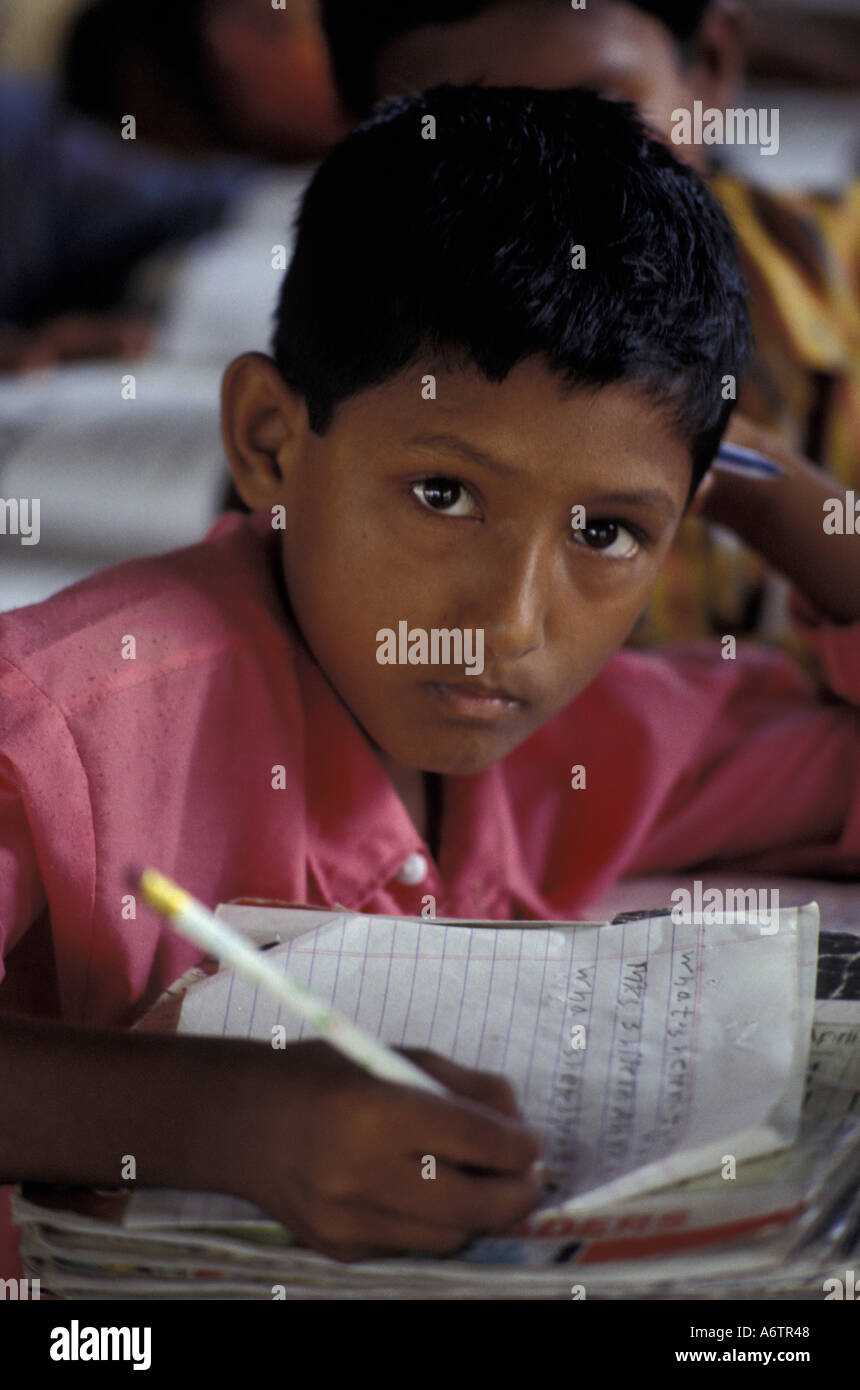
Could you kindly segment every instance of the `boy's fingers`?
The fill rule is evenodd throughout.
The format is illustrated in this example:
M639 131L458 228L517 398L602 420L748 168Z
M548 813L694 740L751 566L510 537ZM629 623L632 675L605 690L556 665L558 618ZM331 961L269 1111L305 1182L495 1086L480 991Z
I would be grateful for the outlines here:
M513 1088L506 1078L497 1074L465 1068L427 1049L399 1049L420 1067L456 1094L474 1101L516 1119L521 1119L522 1115Z
M523 1124L512 1088L505 1078L464 1068L427 1050L404 1049L413 1061L451 1090L451 1100L423 1095L422 1118L419 1124L410 1124L407 1143L423 1152L433 1152L441 1162L495 1173L524 1174L532 1167L542 1150L541 1138ZM434 1136L433 1142L420 1134L426 1124L426 1134Z
M528 1173L540 1154L542 1147L540 1137L516 1120L493 1111L468 1099L453 1096L450 1100L414 1091L423 1101L419 1111L411 1112L402 1132L402 1149L413 1154L432 1154L439 1163L479 1170L494 1174L521 1176Z
M779 436L739 412L735 412L730 421L725 434L725 441L774 456L785 451L785 445Z
M406 1251L438 1256L453 1256L474 1238L473 1233L402 1216L376 1208L364 1208L354 1227L348 1228L350 1237L326 1245L322 1252L333 1258L343 1261L386 1257Z
M401 1165L381 1176L376 1196L327 1201L309 1193L302 1205L301 1221L292 1223L295 1234L337 1259L351 1259L406 1250L444 1255L452 1253L478 1235L507 1229L530 1213L541 1199L540 1185L527 1179L475 1178L443 1165L438 1168L435 1178L423 1179L417 1167ZM385 1193L384 1203L380 1201L379 1193Z
M317 1183L301 1182L301 1197L295 1210L277 1215L300 1241L335 1259L348 1261L411 1251L440 1256L452 1255L477 1236L507 1231L528 1216L540 1204L543 1194L542 1184L532 1172L517 1177L477 1176L437 1160L435 1168L427 1170L428 1155L410 1156L383 1156L362 1184L364 1190L336 1196L320 1191Z
M435 1179L422 1182L422 1190L414 1195L421 1201L421 1216L429 1225L468 1235L505 1229L522 1219L536 1207L543 1197L543 1187L537 1176L529 1174L521 1177L477 1176L445 1164L437 1166ZM403 1214L413 1214L412 1202Z
M434 1226L419 1219L410 1219L374 1207L363 1207L352 1212L341 1213L321 1231L312 1230L294 1231L299 1239L330 1258L345 1262L387 1257L408 1252L440 1256L453 1255L467 1243L470 1237L459 1231Z

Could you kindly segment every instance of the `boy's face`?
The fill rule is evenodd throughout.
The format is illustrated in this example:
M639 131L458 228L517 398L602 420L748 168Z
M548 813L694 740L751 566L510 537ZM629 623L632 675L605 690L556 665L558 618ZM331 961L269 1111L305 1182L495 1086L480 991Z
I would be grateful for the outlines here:
M674 108L688 108L697 97L716 107L729 100L738 74L740 55L735 10L717 6L702 28L699 54L686 66L673 35L658 19L632 6L612 0L591 0L584 10L574 10L563 3L553 5L530 3L526 0L501 0L465 22L419 26L394 40L382 51L374 73L377 98L428 88L440 82L530 86L547 89L584 85L610 98L632 101L655 132L669 138ZM702 149L693 145L673 148L680 157L703 168Z
M422 399L423 365L340 403L323 437L310 431L304 406L284 384L273 363L255 355L233 363L234 385L225 389L225 427L239 490L256 511L284 505L283 568L296 619L321 668L375 745L404 767L447 774L481 772L507 754L581 692L629 633L644 605L685 507L691 472L690 452L663 411L653 408L634 386L619 383L595 392L570 391L535 358L518 365L503 383L490 383L475 369L436 372L436 400ZM404 621L410 629L483 630L483 671L469 676L464 665L379 664L377 634ZM571 526L572 507L584 507L587 527L586 531ZM270 463L254 460L263 438Z

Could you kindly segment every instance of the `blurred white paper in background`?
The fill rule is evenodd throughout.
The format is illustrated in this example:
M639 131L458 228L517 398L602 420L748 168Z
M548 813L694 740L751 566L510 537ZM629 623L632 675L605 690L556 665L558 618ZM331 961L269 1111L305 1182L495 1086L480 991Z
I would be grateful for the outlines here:
M17 536L0 536L0 610L38 601L105 566L140 555L160 553L199 541L219 513L229 477L220 434L220 367L205 365L116 362L61 367L19 377L0 378L0 498L39 499L40 533L38 544L26 546Z

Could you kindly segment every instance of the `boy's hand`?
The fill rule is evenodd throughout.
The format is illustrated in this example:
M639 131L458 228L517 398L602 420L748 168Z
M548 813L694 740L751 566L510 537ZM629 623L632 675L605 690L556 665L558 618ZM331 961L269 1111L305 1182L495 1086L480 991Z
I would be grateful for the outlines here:
M427 1051L406 1050L406 1054L456 1094L449 1099L374 1078L323 1042L302 1042L282 1050L260 1049L247 1072L242 1095L236 1095L242 1123L230 1122L230 1153L218 1156L227 1187L259 1205L307 1245L338 1260L351 1260L414 1250L438 1255L451 1254L478 1234L511 1226L534 1208L541 1196L541 1184L531 1169L540 1152L540 1140L522 1124L510 1086L500 1077L468 1070ZM435 1178L422 1176L431 1156L435 1161Z
M860 534L829 534L823 530L825 500L839 497L845 504L845 491L838 481L787 448L776 436L740 416L734 416L726 436L730 442L760 451L784 468L784 477L770 479L748 478L714 468L706 474L691 507L712 521L730 528L792 582L822 613L839 624L860 620Z

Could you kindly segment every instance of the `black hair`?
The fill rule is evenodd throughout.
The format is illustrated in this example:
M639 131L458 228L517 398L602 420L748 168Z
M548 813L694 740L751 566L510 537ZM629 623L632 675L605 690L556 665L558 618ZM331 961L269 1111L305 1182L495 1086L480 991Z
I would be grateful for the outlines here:
M475 365L490 381L502 381L519 361L538 356L568 384L598 387L617 381L633 381L670 410L693 455L695 482L709 465L732 410L721 382L729 374L739 383L751 343L745 290L731 227L703 180L647 132L633 107L581 91L443 86L389 102L327 157L306 192L297 220L296 246L277 309L272 351L283 376L306 401L312 429L324 434L338 402L393 377L412 364ZM585 247L585 268L572 268L574 246Z
M382 50L396 38L422 25L454 23L472 18L493 6L499 0L360 0L322 0L321 11L336 82L343 100L353 114L363 117L370 111L375 97L374 70ZM699 26L712 0L622 0L656 17L667 27L684 51ZM521 0L544 9L551 0ZM557 4L566 4L566 0L552 0Z

